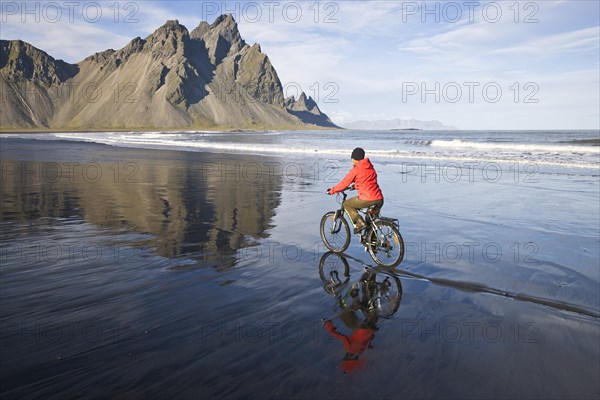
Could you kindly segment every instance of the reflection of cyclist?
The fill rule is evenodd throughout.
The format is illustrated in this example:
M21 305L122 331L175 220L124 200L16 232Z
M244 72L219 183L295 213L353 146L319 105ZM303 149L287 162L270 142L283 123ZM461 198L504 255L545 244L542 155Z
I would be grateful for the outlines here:
M355 148L352 153L351 158L353 167L347 175L335 186L327 190L327 194L334 194L346 189L350 184L354 183L355 187L358 191L358 196L350 198L343 203L344 208L355 227L355 233L357 233L365 227L365 222L358 213L357 209L375 206L380 209L383 205L384 198L377 181L377 174L369 159L365 157L365 151L361 148Z
M376 328L375 326L366 326L357 328L348 336L341 333L336 329L331 320L327 320L324 324L326 330L333 336L341 340L345 348L346 352L341 364L343 372L347 373L357 369L362 366L365 360L359 360L359 356L368 348L372 348L371 341L373 339Z
M362 294L362 300L359 299L358 285L354 286L342 301L344 308L340 315L342 322L353 332L348 336L344 335L336 329L331 320L325 321L324 325L326 330L333 336L341 340L347 353L342 360L342 369L344 374L357 369L365 362L359 358L367 348L372 348L371 342L377 329L378 313L377 309L372 304L374 293L375 274L366 271L361 278ZM358 309L367 317L364 320L359 318L357 314ZM345 301L346 297L351 297L350 303Z

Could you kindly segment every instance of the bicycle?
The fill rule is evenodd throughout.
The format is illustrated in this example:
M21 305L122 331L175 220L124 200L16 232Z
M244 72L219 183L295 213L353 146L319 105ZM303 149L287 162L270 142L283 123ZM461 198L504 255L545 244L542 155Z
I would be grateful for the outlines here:
M397 219L384 217L381 216L376 206L372 206L364 210L360 208L359 212L364 215L365 227L360 233L360 241L375 262L382 267L392 268L400 264L404 256L404 242L399 230L399 224ZM322 218L320 224L320 233L325 246L330 250L337 253L343 253L350 245L350 226L344 215L346 215L343 204L347 197L346 191L355 189L351 186L340 192L343 198L339 210L327 212Z
M344 309L351 307L360 309L366 318L379 317L390 319L398 310L403 292L401 282L396 275L379 271L369 267L365 267L359 280L355 282L349 282L350 274L348 262L340 253L328 252L322 256L319 265L319 273L325 291L337 299L335 308Z

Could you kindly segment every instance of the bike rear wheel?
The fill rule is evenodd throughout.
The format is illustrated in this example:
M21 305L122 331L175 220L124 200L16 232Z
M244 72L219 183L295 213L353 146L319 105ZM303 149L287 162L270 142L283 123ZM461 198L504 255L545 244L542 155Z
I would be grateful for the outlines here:
M348 248L350 241L350 229L347 221L336 212L328 212L322 217L320 225L320 232L323 242L328 249L334 252L343 252Z
M380 221L375 223L377 228L373 227L366 244L368 250L373 260L379 265L388 268L394 267L402 262L404 255L404 242L400 233L393 223L386 221Z
M394 314L395 314L399 307L403 291L399 278L382 274L378 274L376 278L376 283L378 290L377 297L375 301L379 316L385 318L389 318Z

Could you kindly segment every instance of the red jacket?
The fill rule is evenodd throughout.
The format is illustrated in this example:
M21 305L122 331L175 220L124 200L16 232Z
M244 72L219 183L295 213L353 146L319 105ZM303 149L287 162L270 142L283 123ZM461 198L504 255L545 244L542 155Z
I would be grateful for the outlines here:
M380 200L384 198L377 181L377 173L368 158L363 159L358 162L343 179L337 185L330 189L330 193L333 194L340 192L348 187L353 182L359 194L359 199L367 201Z
M341 340L347 353L357 356L361 355L368 347L371 341L374 337L374 330L361 328L357 329L348 337L338 332L331 321L326 321L324 325L326 330L333 336Z

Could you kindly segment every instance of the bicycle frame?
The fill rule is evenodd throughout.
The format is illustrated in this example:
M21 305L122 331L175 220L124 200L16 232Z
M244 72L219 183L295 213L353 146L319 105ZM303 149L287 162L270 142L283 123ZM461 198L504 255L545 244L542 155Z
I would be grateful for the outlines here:
M399 223L398 219L385 217L379 215L375 215L370 207L366 209L359 209L358 212L364 216L366 227L361 234L361 243L365 244L366 238L371 236L366 234L370 232L375 233L378 238L381 231L375 222L378 220L392 223L399 230ZM347 189L340 192L343 197L341 204L340 209L336 211L336 217L345 217L347 214L344 208L343 204L346 200L348 196L345 191L354 189Z

